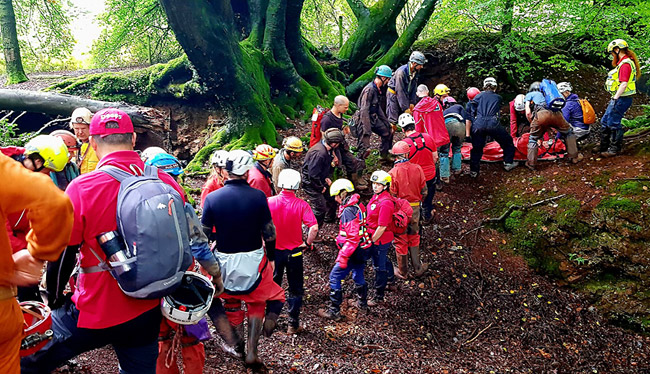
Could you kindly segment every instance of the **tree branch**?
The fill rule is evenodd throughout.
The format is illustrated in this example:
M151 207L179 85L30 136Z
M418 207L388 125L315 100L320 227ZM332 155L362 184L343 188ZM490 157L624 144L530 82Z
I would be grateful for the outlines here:
M370 13L369 9L366 7L362 0L346 0L352 11L355 17L359 20L363 18L369 17Z

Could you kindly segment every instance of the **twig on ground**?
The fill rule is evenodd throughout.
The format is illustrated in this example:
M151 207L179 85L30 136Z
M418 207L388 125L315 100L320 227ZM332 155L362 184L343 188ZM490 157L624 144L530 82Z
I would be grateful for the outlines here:
M483 329L478 332L474 337L464 342L462 345L465 345L470 343L477 339L481 334L487 330L492 327L493 323L492 322L489 324Z
M650 181L650 178L646 177L640 177L636 178L625 178L621 180L628 181Z
M481 221L481 225L494 223L498 223L502 222L515 210L526 210L531 208L537 206L562 198L566 196L566 194L562 194L557 196L552 197L530 204L522 205L524 206L516 205L510 206L501 216L494 218L489 218Z

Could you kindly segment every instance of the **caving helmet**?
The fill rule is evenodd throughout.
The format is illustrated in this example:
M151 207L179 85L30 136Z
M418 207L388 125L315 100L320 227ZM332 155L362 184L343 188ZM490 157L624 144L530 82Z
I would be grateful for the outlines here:
M398 126L403 129L405 127L409 125L415 125L415 121L413 116L409 113L404 113L399 116L398 121Z
M404 141L397 141L393 146L390 152L391 154L396 155L402 155L407 154L410 152L410 148L408 144Z
M74 134L69 131L65 130L54 130L50 135L61 138L68 148L69 151L75 151L79 150L81 146L81 142L76 138Z
M572 92L573 89L572 88L571 84L568 82L561 82L557 85L559 93L568 92Z
M381 184L385 186L392 182L392 178L391 178L390 174L382 170L378 170L374 172L373 172L370 178L371 182Z
M616 39L614 40L608 44L607 50L608 52L612 52L615 47L617 47L621 49L624 48L629 48L629 46L627 42L625 40L621 39Z
M229 152L225 150L216 150L212 155L210 159L210 162L213 167L224 168L225 168L228 157Z
M525 110L525 95L521 94L520 94L516 96L514 100L514 106L515 110L520 112Z
M70 128L73 128L73 124L77 124L79 123L84 124L90 126L91 121L93 116L92 112L86 108L82 107L80 108L76 108L73 112L71 116L70 124Z
M375 71L375 75L383 77L391 78L393 73L391 68L389 66L385 65L380 65Z
M419 65L423 65L427 63L428 60L427 60L422 52L418 51L413 51L410 56L409 58L409 62L413 62Z
M346 191L350 193L354 191L354 187L351 181L347 179L343 178L341 178L336 180L331 184L330 189L330 196L335 196L339 195L341 191Z
M211 305L215 291L216 290L208 278L201 274L188 271L184 273L180 286L171 294L163 298L161 305L162 313L164 317L173 322L182 325L189 325L198 323L207 312Z
M443 84L438 84L434 89L434 94L442 96L443 95L451 93L449 87Z
M25 146L25 156L33 160L36 156L42 158L43 162L43 167L59 172L64 169L69 160L69 155L68 148L62 139L58 137L50 135L39 135L29 141Z
M249 152L242 150L233 150L229 152L229 153L225 169L229 172L239 176L242 176L254 166L253 156Z
M149 165L154 166L159 169L164 171L169 174L173 176L178 176L183 174L184 172L179 160L174 156L167 153L160 153L148 159L145 163Z
M253 152L253 159L257 161L261 161L273 159L276 156L277 150L267 144L261 144L257 146Z
M467 96L469 100L473 100L480 92L481 91L477 88L475 87L471 87L467 89Z
M52 328L51 309L42 302L31 301L20 302L20 307L23 312L24 323L25 321L23 336L20 348L20 356L25 357L35 353L45 346L54 336Z
M296 190L299 188L301 181L301 175L298 171L291 169L285 169L280 172L278 179L278 187L281 188L291 190Z
M484 79L483 84L484 88L491 87L497 87L497 82L495 78L493 77L488 77Z
M541 82L537 81L534 82L530 84L528 92L541 92Z
M149 147L144 150L141 154L140 156L143 162L144 162L158 154L165 153L167 153L163 148L155 146L151 147Z
M283 147L288 150L294 152L303 152L304 149L302 140L299 138L295 136L291 136L286 138L283 140Z

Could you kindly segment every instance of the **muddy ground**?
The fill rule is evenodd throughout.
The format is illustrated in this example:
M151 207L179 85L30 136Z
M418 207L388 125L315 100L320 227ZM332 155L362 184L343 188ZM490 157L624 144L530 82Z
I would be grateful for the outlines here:
M387 293L386 303L365 314L344 305L345 322L336 323L323 320L316 315L317 310L327 305L328 275L337 254L332 238L337 228L332 224L325 224L324 243L305 255L305 300L302 315L305 332L290 336L283 333L287 327L285 315L281 317L278 332L271 338L261 340L260 353L272 373L650 373L650 337L611 325L589 301L587 297L548 277L531 270L524 259L507 248L508 235L488 227L476 230L483 220L493 214L495 194L506 185L531 196L531 200L542 199L528 182L535 174L522 167L506 174L498 164L483 164L480 178L475 181L464 175L458 176L435 197L435 222L423 229L422 244L424 260L430 265L427 273L420 279L398 282L398 292ZM609 169L616 178L649 173L647 157L625 156L606 160L588 156L582 164L573 167L560 163L543 163L537 173L547 180L552 191L558 194L567 193L596 204L596 187L585 183L581 178L597 176L599 170ZM109 347L79 356L74 373L116 373L116 357ZM207 364L203 373L245 373L244 365L221 352L216 338L206 343ZM346 297L353 298L353 284L349 279L345 284ZM289 133L304 133L306 129L293 129ZM368 270L366 279L372 283L372 274ZM199 185L201 179L195 179L192 184Z

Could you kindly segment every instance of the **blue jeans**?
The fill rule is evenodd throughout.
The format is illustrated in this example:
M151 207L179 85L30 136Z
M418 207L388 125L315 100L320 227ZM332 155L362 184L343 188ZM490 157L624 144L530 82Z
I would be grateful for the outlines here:
M387 256L388 251L392 243L387 243L381 245L373 244L369 250L369 254L372 261L375 272L375 281L374 285L376 298L383 299L389 276L388 275L390 269L391 273L391 276L393 276L392 272L393 268Z
M601 120L601 125L606 128L613 130L621 129L621 121L627 111L630 107L633 101L632 96L627 96L625 97L620 97L617 101L610 100L605 113Z
M451 146L453 161L454 161L451 166L451 169L456 170L460 170L461 165L459 161L461 161L462 157L461 153L462 143L463 139L453 136L451 138L451 142L446 144L439 147L438 148L440 171L440 177L444 178L448 178L450 175L450 170L449 151Z
M430 219L432 215L433 205L433 200L435 195L436 189L436 177L426 181L427 194L421 205L422 209L422 213L421 215L422 219L426 221Z
M158 307L146 312L132 320L116 326L102 329L77 328L79 312L71 301L62 307L52 311L52 329L54 333L54 337L44 348L32 355L21 359L21 374L41 373L45 374L49 373L67 361L82 353L108 345L112 345L118 357L120 374L155 374L158 354L158 337L162 315Z
M348 262L348 265L346 269L341 268L337 262L331 271L329 278L330 288L337 291L342 289L341 282L344 279L348 276L348 274L352 273L352 278L357 286L362 286L366 284L364 274L365 262L358 263Z

